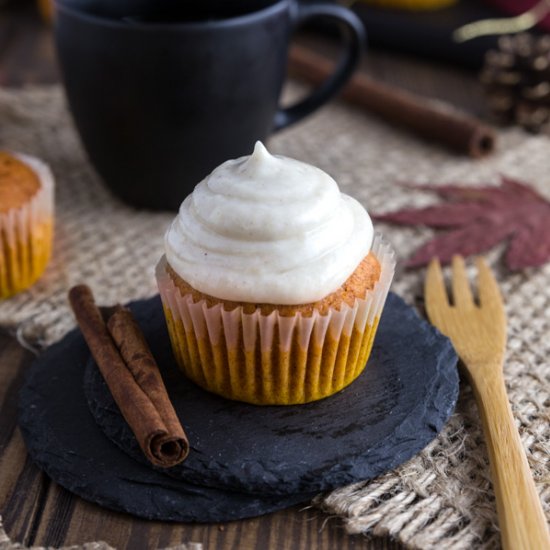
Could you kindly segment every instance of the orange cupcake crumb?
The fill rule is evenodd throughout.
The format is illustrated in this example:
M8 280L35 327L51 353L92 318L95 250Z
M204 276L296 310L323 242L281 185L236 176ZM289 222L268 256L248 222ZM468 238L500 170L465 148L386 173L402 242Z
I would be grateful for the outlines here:
M19 208L28 202L39 190L41 186L39 178L31 168L13 156L6 152L0 151L0 212L6 212L13 208Z
M203 293L194 288L179 276L168 264L166 269L171 278L180 291L182 295L191 294L195 303L201 300L205 300L209 308L222 302L225 310L230 311L242 306L245 313L251 313L260 307L262 315L269 315L272 311L277 310L281 316L293 316L299 311L306 317L310 317L314 310L318 310L321 314L325 314L331 309L339 310L344 302L352 307L357 298L361 299L365 297L367 291L372 290L380 277L381 269L380 263L371 251L361 262L340 288L317 302L295 305L258 304L254 303L227 301Z

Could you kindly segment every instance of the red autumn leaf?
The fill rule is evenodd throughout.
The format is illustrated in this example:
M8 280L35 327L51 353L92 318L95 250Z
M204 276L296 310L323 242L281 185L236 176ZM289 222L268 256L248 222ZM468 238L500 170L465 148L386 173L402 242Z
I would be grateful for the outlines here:
M419 209L409 209L373 216L375 220L404 225L423 225L435 228L447 228L451 230L435 237L415 252L405 265L413 267L426 265L434 257L438 257L442 263L449 263L455 253L465 256L483 253L502 241L509 241L505 262L512 271L530 267L541 266L550 260L550 202L524 183L502 176L500 186L470 187L455 185L434 186L430 185L417 186L413 188L434 192L450 202Z

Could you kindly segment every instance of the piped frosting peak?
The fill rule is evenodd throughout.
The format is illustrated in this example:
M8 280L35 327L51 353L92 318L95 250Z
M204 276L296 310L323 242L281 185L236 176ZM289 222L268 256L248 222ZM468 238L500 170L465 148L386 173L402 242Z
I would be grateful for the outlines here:
M261 142L257 142L251 155L225 162L197 185L193 193L184 200L177 216L165 236L165 247L168 262L178 275L199 291L225 300L292 305L317 301L334 291L344 282L368 253L373 239L372 223L365 209L354 199L340 192L337 183L327 174L314 166L289 158L270 154Z

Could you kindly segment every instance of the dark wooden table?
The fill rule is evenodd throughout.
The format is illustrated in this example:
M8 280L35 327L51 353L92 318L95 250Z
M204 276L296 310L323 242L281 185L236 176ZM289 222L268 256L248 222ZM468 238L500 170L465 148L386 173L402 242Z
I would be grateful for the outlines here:
M0 331L0 510L6 532L12 540L30 546L61 546L103 540L120 549L158 548L189 542L202 542L205 549L287 549L298 550L321 549L380 549L395 550L402 547L388 539L348 536L341 521L313 508L305 509L299 506L258 518L215 525L172 524L140 520L124 514L108 511L74 496L51 481L27 457L21 435L17 427L17 397L26 370L33 358L31 353L21 347L10 334ZM59 82L55 61L50 30L41 20L31 4L0 13L0 86L17 86ZM367 56L362 69L380 79L427 96L442 98L476 115L481 108L480 90L474 75L454 69L378 52ZM331 53L335 47L303 35L299 40Z

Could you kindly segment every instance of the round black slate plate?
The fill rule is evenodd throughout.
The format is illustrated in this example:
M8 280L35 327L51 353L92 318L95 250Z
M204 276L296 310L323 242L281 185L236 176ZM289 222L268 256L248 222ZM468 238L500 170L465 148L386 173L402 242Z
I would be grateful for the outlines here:
M135 304L133 309L157 360L176 410L189 437L191 452L185 462L164 472L174 477L202 485L251 493L288 495L328 490L353 482L374 477L397 466L424 448L438 433L454 409L458 393L457 358L449 340L421 318L395 294L389 294L371 356L363 374L351 385L332 397L307 405L262 407L228 400L205 391L186 379L178 370L173 359L159 298ZM107 436L136 460L146 462L131 431L123 419L94 362L90 359L85 374L85 391L92 414Z
M20 394L20 408L19 423L30 456L54 481L85 499L109 508L130 513L144 518L171 521L219 522L260 515L298 503L308 501L313 495L298 494L285 497L277 496L253 496L198 486L163 474L137 462L121 451L107 439L98 427L89 411L83 391L83 375L89 352L80 334L74 330L59 343L51 347L32 365ZM150 309L153 303L144 303L136 308Z

